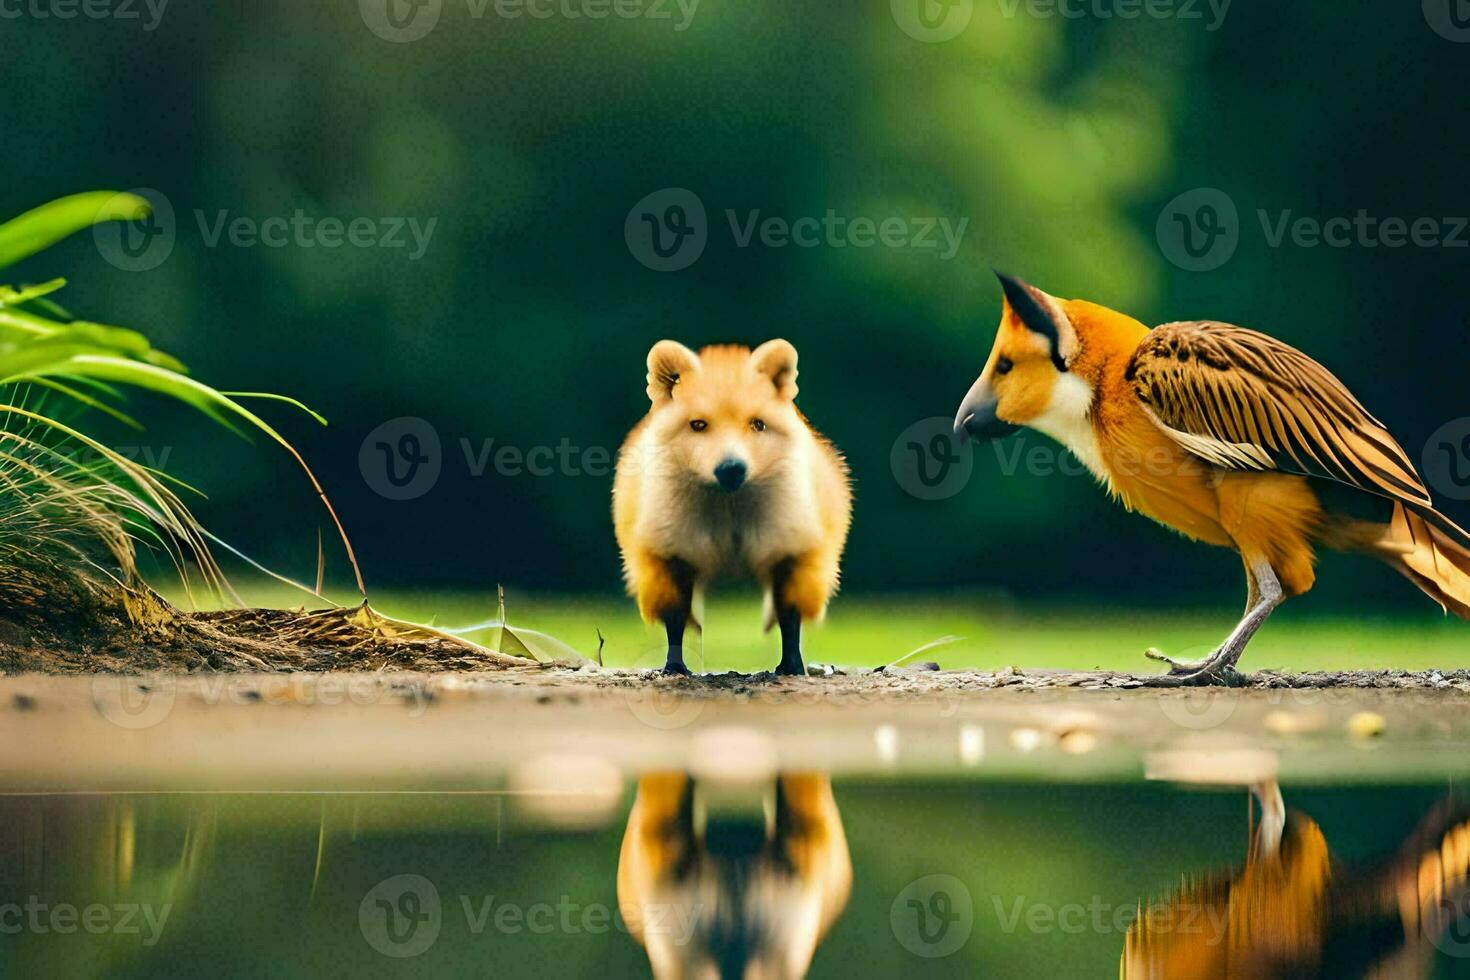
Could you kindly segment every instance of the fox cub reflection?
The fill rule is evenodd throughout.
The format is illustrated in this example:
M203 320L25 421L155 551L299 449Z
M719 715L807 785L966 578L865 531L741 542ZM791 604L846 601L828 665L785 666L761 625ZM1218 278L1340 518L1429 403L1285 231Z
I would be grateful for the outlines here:
M633 935L645 948L656 980L687 978L743 978L747 980L781 980L805 976L817 945L841 913L851 891L852 871L847 844L828 776L790 773L755 791L714 785L676 774L656 774L641 778L621 849L617 888L620 907ZM744 812L731 805L745 803Z
M851 497L847 467L839 451L813 428L796 406L797 352L789 342L777 338L753 350L740 346L710 346L697 353L670 339L655 344L647 358L648 413L629 434L620 453L613 493L614 522L628 586L645 620L664 624L668 643L666 673L688 674L682 650L685 627L695 619L694 599L711 579L728 570L752 573L766 591L765 628L779 623L783 650L777 674L804 674L800 643L801 622L820 619L838 586L840 560L850 523Z

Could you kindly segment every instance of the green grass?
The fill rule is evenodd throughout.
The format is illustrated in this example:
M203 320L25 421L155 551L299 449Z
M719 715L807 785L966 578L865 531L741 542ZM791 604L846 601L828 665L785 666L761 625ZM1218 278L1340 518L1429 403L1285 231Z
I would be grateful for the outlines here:
M1237 609L1172 611L1018 606L977 599L897 596L839 596L825 623L808 628L804 646L807 661L869 668L888 663L937 638L956 635L959 641L921 655L947 668L971 667L992 670L1008 666L1077 669L1103 668L1149 672L1159 668L1141 655L1151 645L1173 655L1202 658L1234 625ZM1432 607L1395 617L1370 613L1360 617L1312 615L1287 607L1273 617L1246 652L1246 669L1470 668L1470 625L1441 615ZM654 667L663 664L663 630L642 624L632 603L607 597L558 597L520 594L512 589L507 596L510 623L552 634L590 657L597 651L599 629L604 638L603 663L617 667ZM779 636L761 633L759 600L737 596L708 602L702 670L709 671L770 669L779 658ZM373 606L388 615L450 629L482 622L495 617L494 592L386 592L373 594ZM247 601L268 605L301 605L303 597L267 588L243 590ZM692 637L687 649L690 666L701 670L698 639Z

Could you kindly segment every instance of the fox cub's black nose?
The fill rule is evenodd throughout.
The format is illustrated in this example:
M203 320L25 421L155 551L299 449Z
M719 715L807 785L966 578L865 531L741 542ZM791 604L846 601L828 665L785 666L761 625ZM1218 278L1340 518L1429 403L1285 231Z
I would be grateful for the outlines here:
M727 491L733 491L739 489L745 481L747 474L747 468L745 463L734 459L726 459L719 463L714 470L715 478L723 489Z

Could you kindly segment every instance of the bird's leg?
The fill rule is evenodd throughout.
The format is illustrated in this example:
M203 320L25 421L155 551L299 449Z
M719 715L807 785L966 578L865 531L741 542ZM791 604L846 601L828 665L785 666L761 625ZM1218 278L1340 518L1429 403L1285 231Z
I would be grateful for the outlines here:
M1282 796L1275 778L1252 784L1251 790L1261 807L1261 819L1252 838L1250 859L1273 858L1278 855L1286 814Z
M1154 650L1147 651L1146 656L1170 664L1169 673L1149 680L1152 686L1186 686L1216 684L1238 686L1244 679L1235 666L1249 641L1275 608L1284 600L1284 593L1274 571L1264 557L1247 561L1248 596L1246 613L1226 640L1212 655L1202 662L1190 663L1176 661Z

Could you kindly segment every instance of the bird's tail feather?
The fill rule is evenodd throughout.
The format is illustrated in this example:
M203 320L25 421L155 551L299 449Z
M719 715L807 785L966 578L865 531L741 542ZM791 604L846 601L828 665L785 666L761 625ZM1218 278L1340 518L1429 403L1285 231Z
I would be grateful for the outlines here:
M1408 578L1446 610L1470 621L1470 534L1443 515L1430 508L1411 508L1402 503L1396 503L1390 524L1381 526L1382 534L1368 545L1368 551Z
M1377 882L1380 901L1387 898L1389 907L1397 906L1407 935L1434 940L1452 926L1470 888L1470 813L1456 798L1446 798L1430 810L1420 825L1381 871Z

